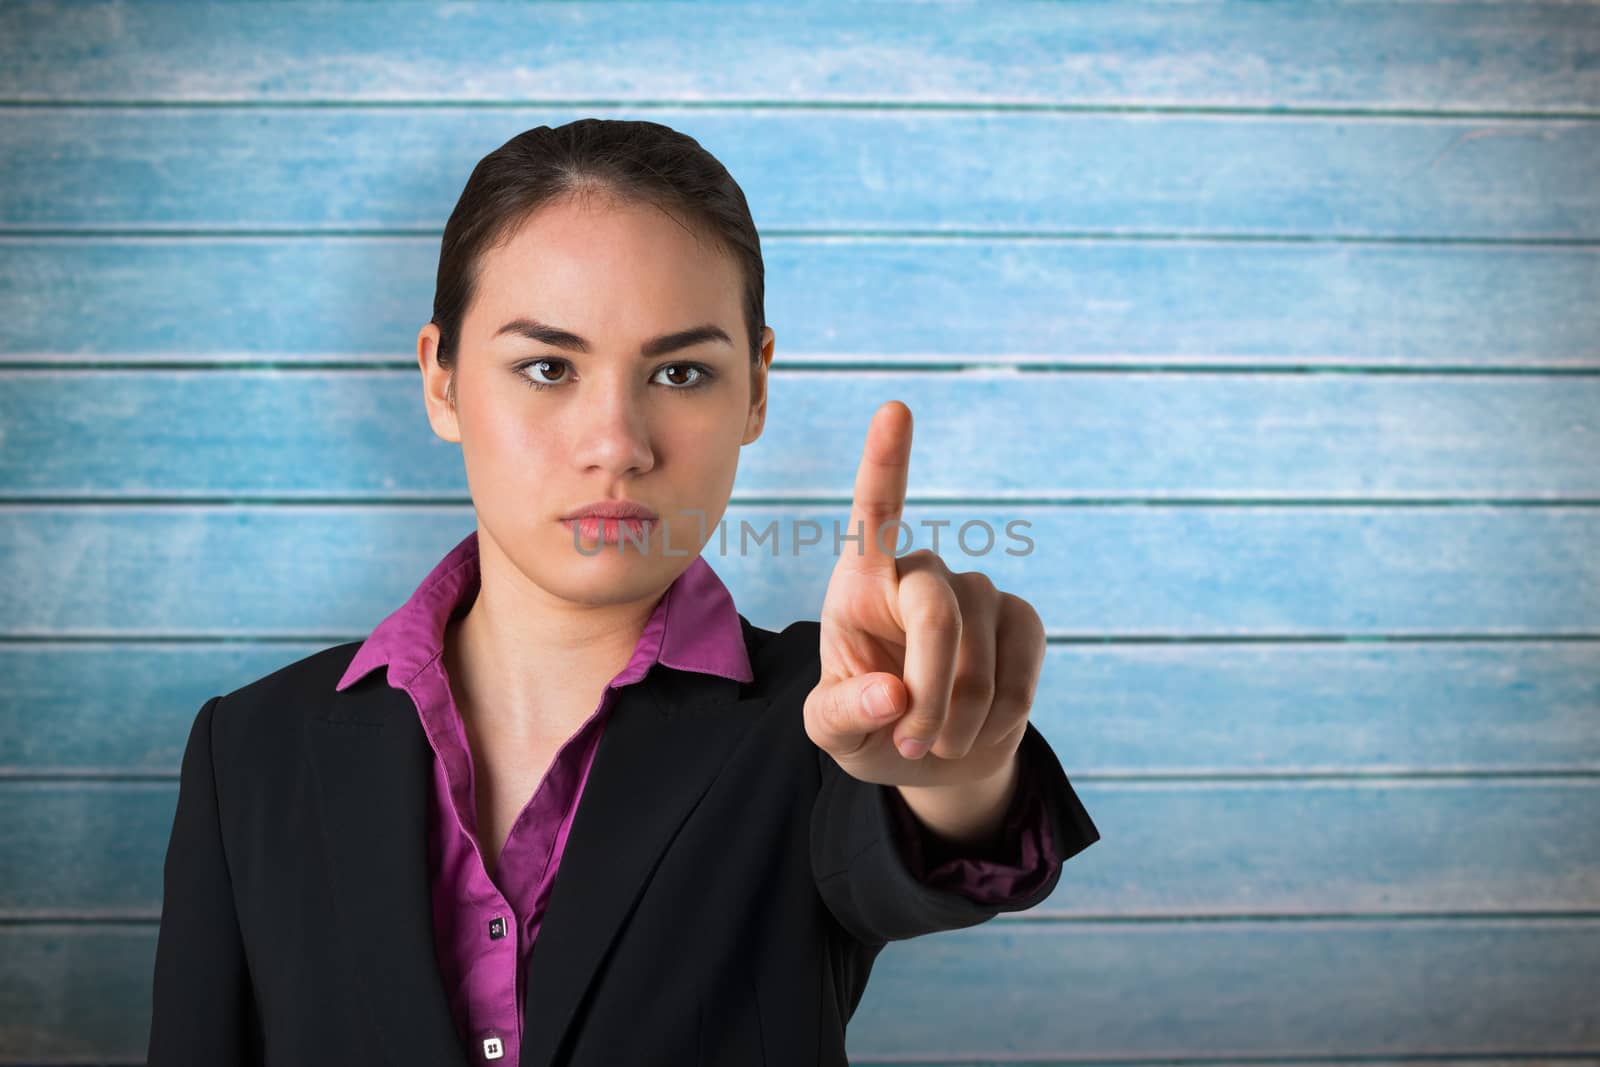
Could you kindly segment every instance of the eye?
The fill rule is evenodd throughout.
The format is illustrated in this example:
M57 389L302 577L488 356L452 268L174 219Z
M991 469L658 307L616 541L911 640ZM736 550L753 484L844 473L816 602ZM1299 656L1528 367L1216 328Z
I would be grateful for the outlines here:
M564 359L552 357L542 357L520 365L515 369L531 389L546 390L562 384L571 368L570 362ZM694 375L688 382L670 381L666 383L670 391L682 393L702 388L715 379L717 375L711 368L695 363L672 363L659 368L658 375L677 369L679 378L686 373ZM553 381L544 376L550 373L546 368L561 368L561 372Z
M562 359L542 358L522 365L517 368L519 372L548 365L559 365L570 367L568 361ZM560 382L547 382L528 377L524 374L525 381L531 388L542 390L551 388Z
M685 384L671 384L672 391L685 392L700 388L708 384L716 376L711 370L703 365L691 363L677 363L664 366L660 371L665 372L676 368L682 371L692 372L697 376Z

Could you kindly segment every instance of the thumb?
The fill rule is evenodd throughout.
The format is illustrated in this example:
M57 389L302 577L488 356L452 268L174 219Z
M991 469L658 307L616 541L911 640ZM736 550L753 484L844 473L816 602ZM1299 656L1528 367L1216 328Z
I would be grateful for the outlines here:
M837 758L847 756L858 750L871 734L894 722L904 711L908 703L904 685L897 676L883 671L818 684L805 704L807 733L814 743Z

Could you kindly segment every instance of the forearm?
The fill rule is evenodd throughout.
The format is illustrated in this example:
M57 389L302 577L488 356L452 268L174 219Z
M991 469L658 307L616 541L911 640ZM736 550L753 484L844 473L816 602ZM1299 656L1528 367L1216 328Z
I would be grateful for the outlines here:
M1001 836L1003 822L1020 782L1020 757L1015 753L1005 769L990 778L948 786L896 786L908 807L921 823L937 836L957 846L982 848L995 844Z

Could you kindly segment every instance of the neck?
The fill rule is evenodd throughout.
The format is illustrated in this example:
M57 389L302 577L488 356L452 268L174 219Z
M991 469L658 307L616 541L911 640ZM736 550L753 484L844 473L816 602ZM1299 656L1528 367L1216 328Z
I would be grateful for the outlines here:
M469 609L446 626L444 653L445 666L459 710L485 732L512 742L570 736L593 712L607 683L627 664L665 588L635 601L599 605L570 602L533 583L480 533L480 583Z

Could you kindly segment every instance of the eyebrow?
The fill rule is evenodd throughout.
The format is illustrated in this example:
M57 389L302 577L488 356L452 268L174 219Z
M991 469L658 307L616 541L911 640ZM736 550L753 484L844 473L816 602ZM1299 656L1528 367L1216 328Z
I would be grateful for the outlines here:
M519 317L506 323L494 333L496 338L504 334L512 334L557 347L586 354L591 351L589 343L583 338L567 330L524 317ZM732 346L733 342L726 332L713 323L705 323L687 329L659 336L646 341L640 348L641 357L650 358L711 341L720 341Z

